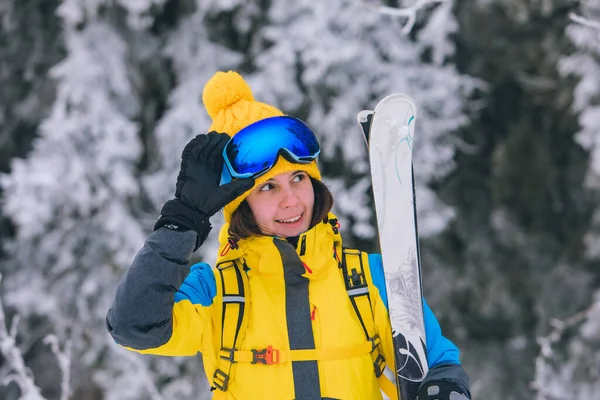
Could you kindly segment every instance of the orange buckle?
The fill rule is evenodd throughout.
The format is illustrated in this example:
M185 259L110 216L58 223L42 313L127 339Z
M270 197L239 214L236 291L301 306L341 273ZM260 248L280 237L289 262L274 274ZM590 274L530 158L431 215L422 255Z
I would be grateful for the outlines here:
M262 363L260 364L270 365L274 364L279 363L279 350L275 349L270 345L266 349L258 350L251 350L253 354L253 359L251 363L253 364Z

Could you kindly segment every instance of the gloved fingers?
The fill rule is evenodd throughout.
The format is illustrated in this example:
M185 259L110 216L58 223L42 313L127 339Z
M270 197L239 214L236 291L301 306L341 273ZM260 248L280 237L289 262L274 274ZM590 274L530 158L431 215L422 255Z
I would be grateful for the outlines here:
M190 158L194 157L192 153L197 147L202 147L204 142L207 140L206 135L197 135L187 143L182 152L181 158L180 169L177 179L178 183L178 186L180 181L185 179L185 177L189 164ZM181 189L179 186L176 191L176 197L180 193Z
M177 199L181 199L181 194L183 190L183 188L185 184L185 179L178 177L176 184L175 196ZM181 171L180 174L181 176Z
M469 400L469 398L464 394L462 389L458 387L455 383L442 380L437 380L428 382L419 389L419 394L416 400Z
M200 134L190 141L184 150L184 152L187 157L183 156L188 162L193 163L198 159L199 155L203 150L210 142L210 136L207 134ZM185 153L187 148L187 153Z
M208 160L218 144L222 139L219 133L213 131L207 134L208 140L206 144L198 151L197 156L197 160L202 163L208 163Z
M208 165L213 166L213 172L220 175L223 165L223 158L222 156L223 150L230 138L227 134L222 133L218 142L216 142L214 147L208 155L208 160L207 158Z
M197 152L205 146L209 139L206 134L198 134L186 144L182 153L182 163L186 162L186 161L191 159L195 160L197 156Z
M186 177L190 168L190 164L191 160L194 156L193 153L195 149L203 146L205 141L207 140L206 135L201 134L195 137L186 145L182 153L179 173L178 174L176 184L175 197L180 199L182 191L187 179Z
M253 187L255 182L254 178L241 178L222 186L218 188L219 197L224 200L226 204L230 202L244 193Z

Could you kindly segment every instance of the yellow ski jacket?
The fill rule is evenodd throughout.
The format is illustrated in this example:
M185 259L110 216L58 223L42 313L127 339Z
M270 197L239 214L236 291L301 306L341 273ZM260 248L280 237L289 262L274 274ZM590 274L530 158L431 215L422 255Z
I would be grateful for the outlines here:
M224 295L224 285L220 271L202 263L187 267L195 239L191 232L173 232L163 228L151 234L118 288L116 298L107 316L108 329L117 343L131 350L146 354L174 356L192 356L202 352L205 371L209 381L216 387L226 383L226 391L215 390L214 399L362 399L382 399L380 385L374 371L373 358L358 316L350 300L340 272L339 251L342 239L337 229L328 222L319 224L300 236L295 246L284 239L267 236L253 237L239 241L232 247L226 237L227 225L221 231L221 247L216 266L222 266L236 259L247 277L239 280L240 289L245 287L244 312L228 313L225 319L245 315L243 340L236 342L236 354L222 350L222 332L225 304L235 296ZM375 328L381 342L380 347L389 368L393 367L393 349L389 319L385 302L370 274L369 268L365 268ZM430 367L440 364L458 364L458 349L440 333L439 326L434 318L429 322L427 343ZM297 349L318 349L303 360ZM363 265L369 266L369 256L362 253ZM230 356L234 362L223 361Z

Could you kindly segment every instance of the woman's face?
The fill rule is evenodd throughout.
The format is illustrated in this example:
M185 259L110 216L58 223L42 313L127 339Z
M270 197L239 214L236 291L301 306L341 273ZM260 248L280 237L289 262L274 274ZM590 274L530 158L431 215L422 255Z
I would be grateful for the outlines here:
M310 179L306 172L300 171L291 171L279 174L265 182L255 188L246 199L263 234L272 236L285 237L294 237L308 230L311 222L314 203L314 190Z

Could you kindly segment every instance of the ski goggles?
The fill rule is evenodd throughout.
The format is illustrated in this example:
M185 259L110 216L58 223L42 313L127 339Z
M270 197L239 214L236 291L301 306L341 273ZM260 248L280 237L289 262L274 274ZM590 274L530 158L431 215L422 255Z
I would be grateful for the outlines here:
M269 171L276 163L280 155L292 163L308 164L315 160L320 152L319 144L314 134L304 122L296 118L285 116L279 116L261 120L242 129L230 139L223 150L224 164L220 184L223 185L230 182L235 178L257 177Z

